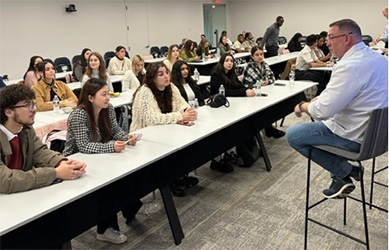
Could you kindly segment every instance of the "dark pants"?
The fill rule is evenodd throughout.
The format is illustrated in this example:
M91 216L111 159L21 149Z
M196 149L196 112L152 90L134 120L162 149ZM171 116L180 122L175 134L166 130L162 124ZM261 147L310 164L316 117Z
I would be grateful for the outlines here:
M324 72L320 71L312 70L296 70L295 80L308 80L319 83L318 88L318 89L315 96L317 96L325 89L327 84L329 80L329 75Z
M273 45L269 46L266 46L267 53L266 51L265 56L266 57L270 57L279 55L278 54L278 52L279 46Z
M119 230L117 215L115 214L108 218L97 224L97 232L98 234L102 234L110 227L111 227L115 230ZM122 209L122 212L123 216L128 220L126 221L131 221L135 216L138 210L139 210L143 203L139 200L138 199L135 203L130 206L125 208L126 209Z

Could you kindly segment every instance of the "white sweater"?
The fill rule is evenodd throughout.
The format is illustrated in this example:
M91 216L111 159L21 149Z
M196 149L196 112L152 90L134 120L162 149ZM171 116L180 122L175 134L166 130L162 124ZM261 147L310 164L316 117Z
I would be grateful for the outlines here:
M190 107L190 106L181 95L178 89L174 84L170 83L172 90L173 100L172 112L164 114L162 113L154 96L150 88L143 84L139 89L133 101L132 114L132 122L130 128L131 132L148 126L157 125L161 125L175 123L183 119L182 113L183 113L185 109Z

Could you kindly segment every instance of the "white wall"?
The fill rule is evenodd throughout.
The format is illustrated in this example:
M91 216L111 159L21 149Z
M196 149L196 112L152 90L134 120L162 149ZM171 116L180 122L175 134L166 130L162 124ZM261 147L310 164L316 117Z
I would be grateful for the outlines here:
M165 0L161 1L151 0L77 0L68 1L57 0L0 0L0 74L8 74L10 79L21 78L27 68L30 56L37 54L52 59L62 56L71 57L80 53L85 46L101 53L112 50L118 45L131 46L130 55L149 53L145 45L168 45L180 42L183 37L191 38L197 41L203 32L203 3L213 3L213 0ZM253 32L255 37L262 36L266 28L273 23L277 15L282 15L286 18L284 25L281 29L281 34L289 39L295 32L299 31L305 34L316 33L327 29L329 23L337 19L349 17L354 19L361 25L363 33L375 36L383 31L386 19L382 16L381 10L388 3L383 0L357 1L349 0L315 0L297 1L277 0L245 1L231 0L226 2L222 0L226 4L227 20L227 30L231 40L235 40L236 34L244 30ZM130 3L147 4L147 15L139 14L147 20L132 20L126 12L125 5ZM131 34L132 27L143 26L146 21L148 25L147 36L142 33ZM70 3L75 4L78 11L70 14L65 12L65 8ZM131 31L127 32L127 23Z
M236 40L236 35L244 30L252 32L255 38L263 36L266 28L275 22L276 17L280 15L284 17L285 21L280 31L280 35L284 36L289 40L297 31L304 35L317 34L324 30L328 30L329 24L334 21L345 18L350 18L356 21L360 25L363 34L371 35L373 38L382 33L386 25L387 20L382 14L382 9L389 3L384 0L372 0L368 1L352 0L294 1L281 0L277 1L264 0L262 1L232 1L228 3L228 27L229 35L231 40Z

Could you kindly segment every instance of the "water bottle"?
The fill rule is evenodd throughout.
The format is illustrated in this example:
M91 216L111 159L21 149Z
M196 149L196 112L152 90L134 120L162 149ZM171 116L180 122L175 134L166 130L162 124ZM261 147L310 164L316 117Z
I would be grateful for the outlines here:
M294 63L291 67L291 70L289 76L289 81L290 85L294 85L295 77L295 66Z
M262 88L261 83L259 80L257 80L253 87L254 89L255 95L257 96L261 96L261 86Z
M278 56L281 56L282 54L282 49L283 48L279 47L278 52Z
M225 89L223 85L224 84L220 85L219 90L219 94L223 95L224 97L225 95Z
M195 68L194 73L194 79L197 83L198 82L200 78L200 74L197 69L198 68Z
M204 62L205 59L205 53L202 53L202 58Z
M60 105L59 104L59 99L57 95L55 95L52 102L54 107L54 112L55 114L59 114Z
M217 53L217 57L220 58L221 54L220 49L218 46L216 49Z
M193 102L192 108L197 109L198 109L199 105L198 99L196 97Z

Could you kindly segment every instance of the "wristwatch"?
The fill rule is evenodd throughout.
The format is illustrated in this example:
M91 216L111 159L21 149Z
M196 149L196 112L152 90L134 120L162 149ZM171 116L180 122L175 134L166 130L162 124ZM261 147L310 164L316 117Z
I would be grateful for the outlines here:
M306 101L301 101L298 105L301 112L303 112L302 107L302 106L305 102Z

